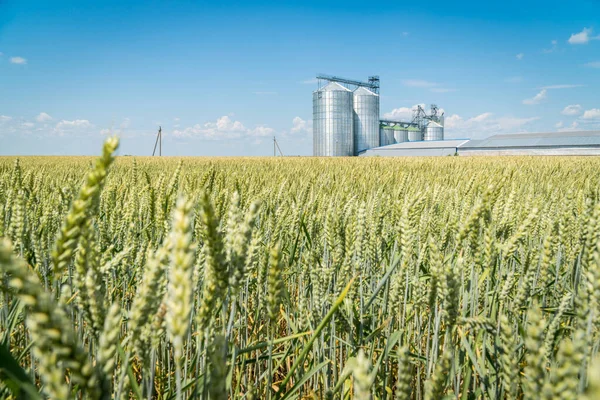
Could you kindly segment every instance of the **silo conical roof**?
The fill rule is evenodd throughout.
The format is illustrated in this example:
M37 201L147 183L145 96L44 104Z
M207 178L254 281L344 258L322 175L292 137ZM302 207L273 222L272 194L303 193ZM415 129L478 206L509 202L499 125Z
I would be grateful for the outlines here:
M366 88L361 86L362 87L357 88L354 92L355 95L370 95L377 96L379 95L375 93Z
M330 82L330 83L323 87L318 90L319 91L323 92L328 91L345 91L349 92L351 91L347 88L336 82Z

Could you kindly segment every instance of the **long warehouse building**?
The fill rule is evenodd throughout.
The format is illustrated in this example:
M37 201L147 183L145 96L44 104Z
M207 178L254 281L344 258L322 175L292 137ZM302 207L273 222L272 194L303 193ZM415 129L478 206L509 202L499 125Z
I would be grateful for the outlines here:
M362 156L455 156L486 156L539 155L548 156L587 155L591 156L600 155L600 131L578 131L574 132L521 133L494 135L482 140L452 139L437 141L405 143L399 143L370 149L360 154Z

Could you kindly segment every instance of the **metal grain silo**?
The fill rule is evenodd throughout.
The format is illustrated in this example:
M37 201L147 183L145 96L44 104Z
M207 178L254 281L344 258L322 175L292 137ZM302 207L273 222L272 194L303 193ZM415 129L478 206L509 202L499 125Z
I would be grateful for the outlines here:
M395 143L394 136L395 131L393 127L386 125L381 125L380 128L380 132L379 145L381 146L385 146L390 145Z
M407 142L408 140L408 132L407 128L397 125L395 126L394 127L394 142L397 143Z
M430 120L426 126L425 128L424 135L424 140L426 141L439 140L443 140L443 126L436 122L432 120Z
M421 130L417 127L413 126L409 126L407 129L408 135L408 141L412 142L415 141L422 141L423 139L423 134Z
M318 156L350 156L354 155L353 105L353 94L350 90L335 82L331 82L313 93L313 155Z
M363 87L360 87L353 92L354 124L354 135L355 155L365 150L380 146L379 136L380 138L379 119L379 95Z

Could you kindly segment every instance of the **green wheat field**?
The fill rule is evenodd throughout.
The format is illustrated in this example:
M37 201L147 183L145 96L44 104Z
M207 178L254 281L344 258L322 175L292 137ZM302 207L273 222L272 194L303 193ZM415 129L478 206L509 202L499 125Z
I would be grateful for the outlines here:
M382 159L256 158L154 158L114 157L119 140L107 139L100 157L0 157L0 399L179 399L600 399L600 363L596 357L600 343L600 159L587 157L441 158Z

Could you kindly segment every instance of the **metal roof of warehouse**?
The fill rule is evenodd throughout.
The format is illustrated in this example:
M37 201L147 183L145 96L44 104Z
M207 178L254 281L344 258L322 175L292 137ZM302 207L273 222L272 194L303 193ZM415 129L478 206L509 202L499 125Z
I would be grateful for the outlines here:
M448 148L455 148L460 146L468 141L468 139L451 139L447 140L425 141L404 142L373 148L369 150L386 150L409 149L425 149Z
M491 136L485 139L469 141L460 145L460 149L503 148L534 147L542 148L545 147L595 147L600 146L600 131L578 131L574 132L565 132L531 133L505 134Z

